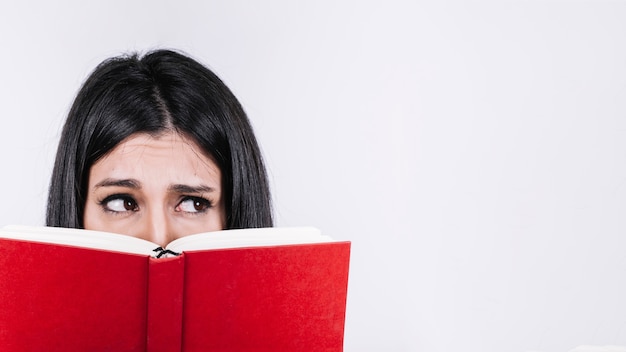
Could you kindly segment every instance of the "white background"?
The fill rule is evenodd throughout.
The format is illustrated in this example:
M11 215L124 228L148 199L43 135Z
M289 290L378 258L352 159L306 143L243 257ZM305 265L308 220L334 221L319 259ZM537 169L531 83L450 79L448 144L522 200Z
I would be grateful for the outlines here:
M482 1L478 2L358 1L121 1L65 1L24 2L0 5L0 149L1 181L0 223L43 224L48 179L62 121L81 82L101 59L127 51L170 46L190 53L222 77L245 106L260 139L272 180L278 225L314 225L336 238L353 241L345 343L345 351L567 351L579 345L626 345L626 3L622 1Z

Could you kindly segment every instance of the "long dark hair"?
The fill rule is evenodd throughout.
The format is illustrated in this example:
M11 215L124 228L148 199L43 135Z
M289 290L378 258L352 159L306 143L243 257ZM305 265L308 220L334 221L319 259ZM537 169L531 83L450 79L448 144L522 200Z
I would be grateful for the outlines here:
M222 185L227 219L226 229L273 226L269 185L261 153L249 121L241 105L226 85L210 70L190 57L171 50L155 50L141 57L137 53L111 58L101 63L91 74L80 89L67 117L58 148L49 190L46 220L47 226L82 228L89 172L92 165L130 135L137 133L159 134L169 131L174 131L194 140L216 162L222 173Z

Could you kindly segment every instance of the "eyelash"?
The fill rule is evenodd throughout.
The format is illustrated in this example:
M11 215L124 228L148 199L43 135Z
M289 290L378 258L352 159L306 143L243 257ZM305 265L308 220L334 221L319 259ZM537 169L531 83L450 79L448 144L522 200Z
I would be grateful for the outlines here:
M200 214L204 213L213 207L213 203L209 200L205 198L194 196L183 196L174 209L178 209L186 201L192 201L195 209L197 202L202 209L197 210L194 212L189 212L181 210L180 211L190 214Z
M130 212L138 211L138 205L135 199L131 195L125 194L113 194L102 199L97 203L107 212L116 215L121 215ZM202 197L192 196L182 196L176 205L175 210L179 212L183 212L187 214L196 215L204 213L214 206L211 200ZM127 209L123 211L117 211L109 208L109 203L116 200L122 200L125 207L130 203L134 209ZM188 211L180 210L181 205L187 201L192 201L196 211ZM197 209L196 204L198 204L199 209Z
M108 196L101 200L99 204L103 209L105 211L116 215L120 215L128 212L132 212L137 211L138 206L137 203L133 197L127 194L114 194L109 196ZM122 200L125 204L132 203L134 209L126 209L126 211L117 211L109 208L109 203L116 200Z

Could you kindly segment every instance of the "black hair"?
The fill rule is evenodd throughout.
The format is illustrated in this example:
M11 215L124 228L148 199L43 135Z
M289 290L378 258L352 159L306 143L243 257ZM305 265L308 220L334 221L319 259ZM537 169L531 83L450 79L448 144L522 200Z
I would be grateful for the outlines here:
M141 57L136 53L110 58L98 65L81 87L70 110L61 135L49 189L46 222L47 226L82 228L90 167L108 153L123 140L136 133L146 133L156 136L169 131L173 131L193 140L214 160L221 170L227 229L258 227L269 227L273 225L269 184L261 153L250 123L241 105L227 86L209 69L193 59L176 51L162 49L149 52Z

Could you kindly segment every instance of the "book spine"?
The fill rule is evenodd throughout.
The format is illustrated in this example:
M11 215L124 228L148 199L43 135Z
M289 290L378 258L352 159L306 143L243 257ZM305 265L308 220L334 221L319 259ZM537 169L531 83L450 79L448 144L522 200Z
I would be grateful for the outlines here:
M185 267L184 254L176 257L168 258L150 258L149 269L147 307L147 351L151 352L170 351L180 351L182 347L182 327L184 272Z

